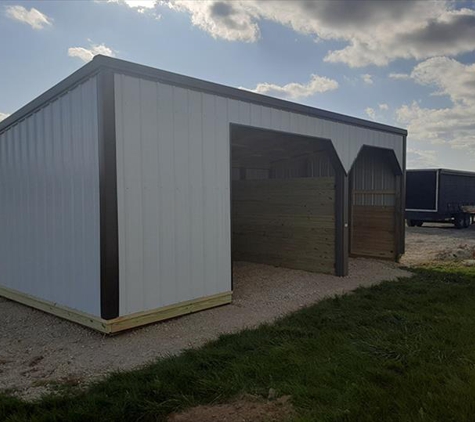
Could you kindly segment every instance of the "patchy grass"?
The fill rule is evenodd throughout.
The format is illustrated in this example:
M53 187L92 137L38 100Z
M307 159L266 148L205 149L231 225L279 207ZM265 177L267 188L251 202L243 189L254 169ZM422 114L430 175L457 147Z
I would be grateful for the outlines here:
M28 403L6 395L0 396L0 421L161 421L172 412L200 405L226 402L244 393L266 397L272 387L280 396L290 396L297 415L295 421L472 421L475 413L475 269L452 266L417 269L415 277L359 290L352 294L327 300L282 319L274 324L225 336L199 349L188 351L179 356L161 360L140 370L116 374L80 393L47 396L36 402Z

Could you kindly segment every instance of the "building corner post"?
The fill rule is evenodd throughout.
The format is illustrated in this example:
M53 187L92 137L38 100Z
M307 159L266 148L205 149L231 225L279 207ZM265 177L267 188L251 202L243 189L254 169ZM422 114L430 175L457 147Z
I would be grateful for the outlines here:
M402 173L400 181L399 191L399 197L400 217L398 227L399 234L398 237L398 245L397 261L399 262L400 259L405 252L405 219L406 197L406 166L407 144L407 135L403 135L403 152Z
M115 103L114 74L112 70L102 67L97 75L99 145L98 149L100 196L100 288L101 317L106 320L110 320L119 316L119 267L118 234L117 187L116 152Z
M348 275L349 240L349 177L342 168L336 171L336 187L335 210L335 236L335 275L340 276L344 276Z

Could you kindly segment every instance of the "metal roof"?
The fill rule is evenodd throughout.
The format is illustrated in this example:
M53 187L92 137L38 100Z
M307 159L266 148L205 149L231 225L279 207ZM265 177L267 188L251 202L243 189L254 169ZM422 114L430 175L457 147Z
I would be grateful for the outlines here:
M200 91L261 105L342 123L406 136L407 130L362 119L328 111L239 89L186 76L102 55L96 55L93 60L11 115L0 123L0 133L37 110L60 95L103 69L109 69L117 73L127 74Z

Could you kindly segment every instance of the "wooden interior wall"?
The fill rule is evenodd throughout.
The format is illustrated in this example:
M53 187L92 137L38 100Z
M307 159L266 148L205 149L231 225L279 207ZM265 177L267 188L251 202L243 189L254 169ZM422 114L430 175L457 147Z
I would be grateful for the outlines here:
M350 253L354 256L381 258L395 260L397 256L397 235L396 228L397 194L397 178L390 164L380 150L368 148L361 153L354 165L351 175L351 207L350 214L351 226Z
M232 244L234 261L242 260L316 272L334 273L335 253L335 177L308 178L253 180L234 180L232 186Z
M354 205L352 215L352 228L351 251L351 255L380 258L391 259L396 259L395 226L396 228L395 211L395 206L368 206Z

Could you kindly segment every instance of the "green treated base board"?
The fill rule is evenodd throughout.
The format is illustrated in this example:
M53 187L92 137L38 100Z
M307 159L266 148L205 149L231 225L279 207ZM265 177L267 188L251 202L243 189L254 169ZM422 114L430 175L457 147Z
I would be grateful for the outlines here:
M169 319L176 317L223 305L231 303L232 299L232 292L227 292L183 302L160 308L128 315L120 317L107 321L110 328L110 333L114 333L159 321Z
M42 311L85 326L106 334L111 334L149 324L219 306L231 303L232 297L232 292L227 292L183 302L176 304L164 307L107 320L45 300L40 299L18 291L0 286L0 296L20 303Z

